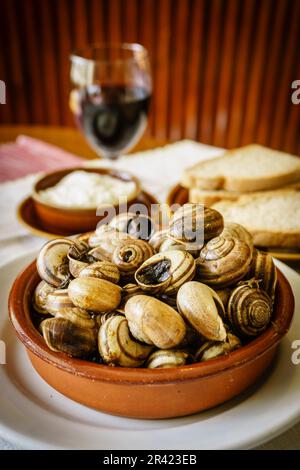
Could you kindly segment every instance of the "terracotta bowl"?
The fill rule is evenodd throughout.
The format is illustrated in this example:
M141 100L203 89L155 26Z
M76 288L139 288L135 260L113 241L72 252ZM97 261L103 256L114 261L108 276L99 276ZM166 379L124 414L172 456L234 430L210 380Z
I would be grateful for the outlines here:
M49 350L42 337L32 323L30 305L34 290L39 280L34 261L17 277L10 292L9 303L10 318L19 338L25 346L33 366L41 377L50 385L64 395L84 405L109 413L128 417L147 418L167 418L187 415L211 408L228 400L242 392L259 378L271 363L282 337L287 333L293 316L294 300L291 286L279 270L273 321L270 326L262 335L243 347L226 356L200 363L175 368L151 370L147 369L111 367L71 358L62 353L55 353Z
M116 170L100 168L70 168L47 174L37 181L34 187L32 196L34 203L36 214L44 229L48 231L65 235L72 233L79 233L94 230L98 222L104 217L95 215L98 208L84 209L61 207L46 203L42 201L39 195L39 191L46 189L55 185L65 176L70 173L78 170L108 175L124 181L133 181L136 185L136 190L134 195L128 199L128 203L134 203L141 190L140 181L128 172ZM114 205L116 213L118 213L119 205Z

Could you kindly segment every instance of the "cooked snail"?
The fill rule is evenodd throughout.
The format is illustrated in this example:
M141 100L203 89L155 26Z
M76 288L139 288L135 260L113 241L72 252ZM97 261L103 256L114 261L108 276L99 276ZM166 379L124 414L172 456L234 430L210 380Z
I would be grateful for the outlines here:
M164 229L162 230L156 231L152 236L149 241L150 245L154 248L155 251L159 251L160 247L164 241L168 238L167 235L169 231L168 229Z
M171 307L157 299L144 295L138 295L129 299L125 306L125 315L128 321L129 328L133 336L137 339L147 344L154 345L160 349L169 349L174 347L181 343L185 335L186 331L185 323L179 313Z
M138 268L149 258L154 255L154 250L150 244L143 240L135 239L131 240L125 241L119 243L119 244L115 249L112 255L112 260L118 268L123 275L133 275Z
M68 252L69 266L69 270L73 277L78 277L81 270L90 264L85 259L87 254L89 250L89 246L86 242L82 241L79 241L75 244L71 245Z
M241 225L236 223L230 222L226 222L224 226L224 228L221 234L222 238L236 238L243 241L248 244L251 249L253 249L253 238L251 234Z
M110 261L113 252L116 247L120 241L125 240L129 240L133 238L130 235L124 232L121 232L115 228L106 225L102 225L98 227L94 235L89 238L89 244L92 249L88 254L99 261L106 260Z
M176 292L181 285L194 277L195 271L195 261L191 254L184 251L174 250L163 253L159 253L153 256L143 263L141 267L135 272L135 280L145 292L157 293L164 293L170 295Z
M63 308L56 313L56 318L63 318L71 322L78 327L83 328L88 328L95 329L97 326L97 321L86 311L80 308L74 306L70 308Z
M267 292L273 302L274 301L276 284L277 282L277 273L276 268L271 255L265 252L255 249L253 255L253 259L251 267L247 277L250 279L254 278L260 281L260 287Z
M179 311L188 323L192 325L195 330L207 339L217 341L224 341L226 337L226 331L222 319L219 314L220 311L224 317L224 307L221 300L213 290L204 284L194 281L186 283L180 287L177 296L177 306Z
M50 349L55 352L64 352L70 356L79 357L87 356L93 353L97 350L97 332L95 329L87 328L80 328L70 321L63 318L50 318L43 321L40 326L45 342Z
M37 269L41 278L49 284L55 287L64 287L68 282L70 278L69 264L68 259L68 254L70 246L74 245L74 241L64 238L59 238L46 243L40 251L37 260Z
M194 356L195 362L201 362L216 358L227 354L239 348L241 345L239 338L231 333L228 333L225 341L219 342L212 341L208 341L201 345Z
M49 314L54 315L54 316L63 309L75 307L73 303L69 297L68 293L68 289L67 288L65 289L56 289L49 293L46 300L45 304L45 308Z
M139 294L143 295L144 293L140 286L134 283L129 283L122 287L122 301L120 307L125 305L127 301L128 300L132 297Z
M80 271L79 277L92 277L106 280L115 284L118 284L120 277L120 273L118 267L114 263L107 261L100 261L89 264Z
M186 364L189 357L188 353L181 350L157 350L150 355L146 363L146 367L151 369L162 368L168 368L181 366Z
M80 308L93 311L99 313L109 312L115 310L121 302L121 293L122 289L117 285L105 280L92 277L80 277L71 281L68 288L68 293L70 298L74 305Z
M255 281L248 281L234 289L229 299L227 309L227 318L233 331L239 336L250 337L255 337L264 331L270 323L272 312L272 303L270 298L266 292L258 287L258 282L254 280Z
M193 255L195 257L199 256L199 249L194 247L193 243L190 244L182 242L176 241L168 237L167 238L163 240L158 251L162 253L168 251L175 250L186 251Z
M132 338L130 334L127 321L124 316L116 315L117 316L112 316L105 321L99 330L98 343L99 352L105 363L112 365L116 365L124 367L140 367L149 355L152 349L152 346L142 344Z
M50 285L46 282L43 280L41 281L40 281L35 290L33 300L33 306L36 311L41 314L45 314L47 315L49 313L46 308L48 294L56 290L56 288Z
M241 280L249 271L252 259L252 253L250 247L244 242L236 238L224 238L220 236L209 241L200 252L200 255L197 261L197 279L202 282L210 286L217 288L222 288L230 286Z
M170 221L169 228L169 236L176 241L193 244L195 248L201 248L204 244L204 242L219 235L222 232L224 224L222 215L214 209L206 207L200 204L194 204L190 203L184 205L176 211Z
M122 213L117 215L110 221L109 226L114 228L122 232L128 233L132 237L143 240L148 241L155 232L155 225L151 218L145 214L137 213L130 213Z

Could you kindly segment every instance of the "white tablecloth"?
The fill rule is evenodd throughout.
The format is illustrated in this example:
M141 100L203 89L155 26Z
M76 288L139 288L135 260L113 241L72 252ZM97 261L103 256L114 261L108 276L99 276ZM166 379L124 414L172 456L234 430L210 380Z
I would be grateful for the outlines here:
M157 149L121 158L116 162L98 160L88 161L88 166L112 166L130 171L140 179L144 189L156 196L159 201L164 201L170 187L178 182L182 170L200 160L218 155L223 150L189 141L183 141L166 146L162 149ZM31 193L32 186L38 175L31 175L24 178L11 182L0 184L0 259L3 264L31 250L39 248L46 240L30 234L26 228L20 225L16 218L16 209L21 200ZM264 449L300 449L300 424L299 424L281 436L260 447ZM9 443L0 438L0 449L13 449Z

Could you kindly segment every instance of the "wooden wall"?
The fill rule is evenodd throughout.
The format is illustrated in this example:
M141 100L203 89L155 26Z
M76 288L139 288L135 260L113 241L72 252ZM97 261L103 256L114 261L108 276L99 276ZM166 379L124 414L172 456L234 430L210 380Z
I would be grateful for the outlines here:
M58 125L74 125L68 106L69 78L69 52L90 42L113 41L138 41L150 50L154 78L154 93L151 117L148 132L157 138L175 140L185 137L220 146L231 147L254 141L295 153L300 154L299 133L300 107L291 103L291 81L300 78L300 0L0 0L0 76L7 84L7 106L0 106L1 123L24 123Z

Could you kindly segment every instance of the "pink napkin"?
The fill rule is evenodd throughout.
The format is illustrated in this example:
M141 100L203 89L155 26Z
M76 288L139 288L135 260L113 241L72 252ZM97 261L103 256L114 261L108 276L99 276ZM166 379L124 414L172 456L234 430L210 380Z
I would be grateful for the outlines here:
M55 146L27 136L19 135L15 142L0 145L0 182L17 179L33 173L44 171L53 171L64 168L76 166L81 166L85 163L83 159L72 154Z

